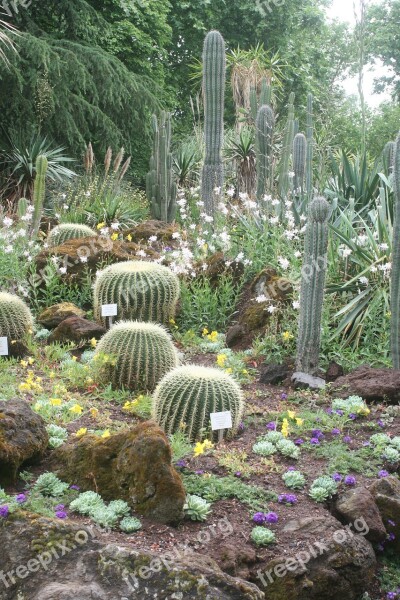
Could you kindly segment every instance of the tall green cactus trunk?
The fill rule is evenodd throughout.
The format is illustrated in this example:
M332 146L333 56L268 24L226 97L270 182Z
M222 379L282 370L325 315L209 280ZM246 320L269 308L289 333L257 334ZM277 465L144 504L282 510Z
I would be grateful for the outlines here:
M293 147L293 160L294 182L294 188L296 192L301 194L301 196L303 195L304 181L306 166L307 142L305 135L302 133L297 133L294 138Z
M306 130L307 146L306 169L306 190L307 202L310 203L313 195L313 97L311 93L307 97L307 126Z
M383 151L383 157L384 167L387 173L390 174L393 172L394 160L395 146L395 142L391 141L390 141L386 143L386 144Z
M37 237L39 230L43 210L45 195L45 183L48 164L47 158L43 155L39 155L36 160L36 173L33 192L33 201L34 209L32 221L32 227L31 231L33 240Z
M272 157L272 142L275 119L273 111L270 106L262 105L258 111L256 119L256 133L257 165L257 200L260 206L266 190L269 175L270 177Z
M296 367L298 371L313 375L317 374L320 348L320 339L324 291L327 265L328 223L330 212L330 204L322 197L316 197L310 204L308 214L301 287L299 331L298 335Z
M218 187L223 188L224 174L222 156L222 151L224 127L224 104L226 69L225 44L224 39L218 31L210 31L205 38L203 53L203 79L204 111L205 115L204 124L205 148L205 158L202 172L201 187L202 200L205 206L205 211L209 216L214 216L214 189Z
M278 192L281 200L285 200L290 188L290 179L289 174L290 164L290 160L292 152L294 133L294 104L295 94L291 93L289 97L288 108L288 116L285 128L283 142L282 155L279 167L279 171Z
M393 367L400 370L400 132L395 143L393 169L394 207L393 241L392 246L392 262L391 285L391 350Z
M152 218L166 222L171 222L175 219L176 207L177 185L174 179L172 164L172 155L170 151L171 139L171 117L170 113L162 112L159 123L157 117L153 114L152 123L154 135L153 150L150 162L150 169L147 175L146 182L146 192L150 205Z

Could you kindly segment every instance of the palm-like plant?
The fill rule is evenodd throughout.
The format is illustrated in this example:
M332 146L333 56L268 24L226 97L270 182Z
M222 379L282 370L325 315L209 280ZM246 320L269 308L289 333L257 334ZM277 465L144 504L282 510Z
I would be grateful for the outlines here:
M246 192L250 198L255 194L256 180L256 160L254 132L251 128L245 127L237 134L227 141L227 146L225 152L226 157L234 162L236 166L238 192Z
M34 134L27 143L22 136L13 134L9 137L9 148L5 150L0 162L1 176L2 181L0 191L0 198L6 197L11 200L22 197L31 198L36 171L36 158L41 155L46 157L48 162L48 168L46 176L47 180L54 183L61 183L74 177L76 173L64 165L71 163L73 159L65 155L63 147L54 147L47 139L39 134Z
M19 35L15 27L5 21L0 19L0 60L6 64L10 63L9 62L7 55L8 50L15 52L17 51L16 46L14 42L10 36L10 34Z

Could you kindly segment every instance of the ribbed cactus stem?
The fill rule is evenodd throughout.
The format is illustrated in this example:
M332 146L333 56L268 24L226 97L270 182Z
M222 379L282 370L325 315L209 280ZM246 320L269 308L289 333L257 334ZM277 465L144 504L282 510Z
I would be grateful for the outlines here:
M307 145L306 168L306 188L307 202L311 201L313 194L313 126L313 96L310 92L307 97L307 126L306 131Z
M171 113L162 112L159 122L154 114L152 118L152 124L154 136L152 155L150 161L150 169L147 175L146 182L146 189L147 197L149 201L153 218L166 222L171 222L175 219L176 207L177 185L175 181L172 166L173 162L170 150L171 142Z
M24 301L15 295L4 292L0 292L0 337L7 337L9 345L14 341L21 341L32 332L33 324L33 318L29 308Z
M189 439L194 442L203 438L210 430L210 413L231 411L233 432L237 431L243 411L243 401L241 389L234 379L221 370L193 365L187 365L175 369L167 374L160 382L155 391L153 399L153 417L160 426L169 434L183 430ZM229 430L225 430L225 436Z
M17 214L19 218L24 217L26 216L29 204L27 199L25 198L20 198L18 201L17 210Z
M279 167L279 175L278 192L282 200L286 199L290 186L289 170L290 168L290 161L292 153L294 134L294 100L295 96L292 92L289 97L288 108L288 115L284 133L282 155Z
M204 115L205 158L202 173L201 192L206 214L214 216L214 188L223 186L224 176L222 156L222 151L224 127L224 104L226 69L225 44L224 39L218 31L210 31L205 38L203 52L203 79Z
M97 379L99 383L111 383L114 388L126 388L132 390L153 390L163 376L178 365L178 355L170 336L162 326L152 323L146 323L130 321L115 324L101 339L97 345L94 360L95 364L102 365L98 370ZM111 361L103 362L104 356L108 356Z
M299 328L297 350L297 370L313 375L317 373L320 348L320 341L322 314L327 263L328 227L328 221L330 214L330 204L322 197L317 197L309 204L308 218L305 243L304 259L302 273Z
M97 233L89 227L85 225L78 224L72 223L64 223L66 224L61 224L53 228L48 234L47 241L50 247L53 247L61 245L66 242L73 239L77 239L89 237L96 237Z
M396 142L390 141L388 142L387 142L384 148L383 153L384 164L385 168L389 174L392 173L394 165L394 158Z
M394 153L393 172L394 208L393 238L392 249L392 261L391 284L391 345L392 361L394 369L400 369L400 132L395 143Z
M273 109L269 106L263 104L258 111L256 120L257 158L257 200L260 205L266 191L268 178L270 176L272 157L272 143L275 120Z
M32 236L34 240L36 238L39 230L42 214L45 196L45 182L48 164L48 160L45 156L41 155L36 158L36 173L33 192L33 201L34 209L32 223Z
M294 139L293 146L293 170L295 175L294 178L294 190L300 190L301 194L303 193L304 180L306 165L307 143L306 136L302 133L297 133Z

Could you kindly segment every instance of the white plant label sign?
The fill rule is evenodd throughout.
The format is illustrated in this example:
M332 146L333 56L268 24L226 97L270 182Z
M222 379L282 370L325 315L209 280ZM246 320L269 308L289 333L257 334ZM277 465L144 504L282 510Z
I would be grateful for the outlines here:
M7 356L9 355L8 342L7 337L0 337L0 356Z
M210 413L211 423L212 431L232 428L232 418L231 411L224 411L226 412Z
M101 310L101 315L104 317L112 317L117 315L118 313L118 308L117 304L109 304L105 305L102 305Z

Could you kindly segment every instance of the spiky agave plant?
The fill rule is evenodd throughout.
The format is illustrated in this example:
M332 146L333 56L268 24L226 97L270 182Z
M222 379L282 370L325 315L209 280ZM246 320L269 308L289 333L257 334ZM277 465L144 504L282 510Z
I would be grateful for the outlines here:
M101 314L101 305L118 304L118 320L125 319L156 322L168 325L171 318L175 315L176 307L180 292L180 283L176 275L167 267L153 263L142 261L126 261L109 266L98 274L94 286L94 315L96 320L106 325L106 320Z
M29 308L25 302L15 295L5 292L0 292L0 337L7 337L9 342L23 340L32 331L33 323L33 318Z
M97 380L101 383L111 383L114 388L126 388L132 390L153 390L162 377L178 365L178 355L170 336L162 326L152 323L146 323L135 321L123 321L113 326L101 339L97 345L94 360L103 365L98 370ZM111 358L111 362L101 360L106 356Z
M97 233L89 227L85 225L72 223L63 223L55 227L49 232L47 240L48 244L52 247L60 245L71 239L78 239L88 237L92 237L97 236Z
M171 434L178 431L184 426L186 434L191 441L200 440L210 425L210 413L218 412L231 411L233 432L237 430L240 422L243 410L243 401L241 389L233 378L219 369L205 367L193 365L179 367L168 373L159 383L153 397L153 417L156 421L167 433Z

